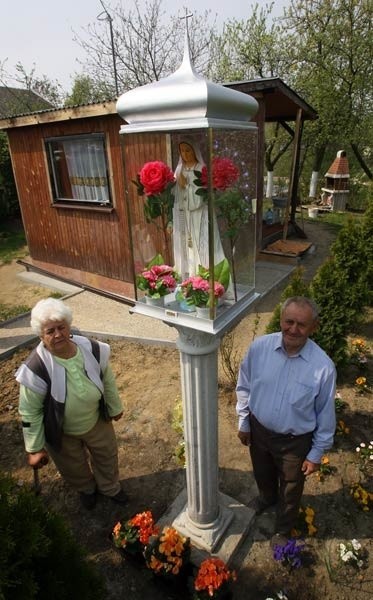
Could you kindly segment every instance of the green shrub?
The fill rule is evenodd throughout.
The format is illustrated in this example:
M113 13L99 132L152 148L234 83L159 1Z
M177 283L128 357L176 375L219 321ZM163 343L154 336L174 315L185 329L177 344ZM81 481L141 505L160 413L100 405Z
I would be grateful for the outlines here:
M29 490L18 487L12 479L0 473L0 600L78 600L103 600L105 596L104 584L100 576L87 561L84 551L77 544L62 517L46 509L41 501Z
M346 323L349 332L356 325L355 320L360 318L368 301L368 289L366 275L369 261L367 251L367 244L361 223L349 218L339 233L331 248L331 252L335 262L335 267L340 274L344 277L348 285L347 294L341 301L347 303L349 308L349 312L352 316L352 323ZM372 255L369 262L373 259Z
M0 132L0 218L3 219L8 217L19 216L20 211L19 206L17 193L14 178L11 162L6 134L4 132Z
M369 306L373 306L373 197L370 200L362 222L361 230L362 234L362 241L366 255L366 260L365 275ZM371 185L371 189L373 192L373 185Z
M341 368L347 361L347 337L356 327L363 318L366 305L372 300L373 260L373 209L371 203L363 220L359 222L349 218L338 234L331 248L331 257L317 271L315 276L309 286L303 279L304 269L300 268L295 271L288 285L281 296L281 302L292 296L302 295L313 298L320 309L320 322L319 327L312 337L325 351L335 363L337 368ZM280 315L281 303L275 308L270 322L266 329L267 334L280 330Z
M303 277L304 275L304 267L298 267L293 273L287 286L282 293L280 299L280 303L275 308L271 319L266 328L266 333L272 333L280 331L280 320L281 306L287 298L295 296L303 296L310 297L309 286L305 281Z
M350 287L346 276L337 266L334 258L330 258L319 268L310 286L311 296L320 308L320 324L318 329L313 336L314 341L319 344L334 362L337 368L343 366L347 359L347 335L355 313L354 309L349 306L348 300L350 293Z

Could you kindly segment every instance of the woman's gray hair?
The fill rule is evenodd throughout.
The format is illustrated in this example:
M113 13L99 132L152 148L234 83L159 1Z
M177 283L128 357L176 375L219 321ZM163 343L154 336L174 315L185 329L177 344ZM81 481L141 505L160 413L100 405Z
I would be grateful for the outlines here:
M291 304L296 304L304 307L306 306L310 308L312 312L312 316L314 321L318 320L320 311L316 303L310 298L303 296L294 296L286 299L281 306L281 316L285 309Z
M72 310L61 300L52 298L48 298L39 301L34 307L31 312L31 319L30 324L33 332L39 336L41 335L44 324L48 321L65 321L70 326L72 322Z

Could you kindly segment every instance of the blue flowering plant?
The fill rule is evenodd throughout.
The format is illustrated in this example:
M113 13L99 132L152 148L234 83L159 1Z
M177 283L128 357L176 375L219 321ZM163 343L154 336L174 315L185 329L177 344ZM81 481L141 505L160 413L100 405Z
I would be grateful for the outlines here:
M289 539L285 545L275 545L273 549L273 556L274 560L278 561L287 566L291 569L298 569L302 564L302 553L305 547L305 543L293 538Z

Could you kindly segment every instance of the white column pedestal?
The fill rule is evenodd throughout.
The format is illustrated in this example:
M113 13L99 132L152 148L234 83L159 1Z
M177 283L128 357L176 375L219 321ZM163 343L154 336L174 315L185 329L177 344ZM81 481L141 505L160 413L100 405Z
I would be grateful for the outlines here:
M179 334L177 344L180 354L186 460L187 501L185 504L185 495L176 500L168 513L172 513L174 527L184 535L188 536L198 547L211 553L223 545L224 537L228 535L229 527L234 526L237 531L237 514L235 523L235 511L245 515L242 525L243 529L236 536L236 540L240 539L245 530L244 522L247 521L248 528L254 512L218 492L218 351L220 340L217 335L202 332L183 327L177 327Z

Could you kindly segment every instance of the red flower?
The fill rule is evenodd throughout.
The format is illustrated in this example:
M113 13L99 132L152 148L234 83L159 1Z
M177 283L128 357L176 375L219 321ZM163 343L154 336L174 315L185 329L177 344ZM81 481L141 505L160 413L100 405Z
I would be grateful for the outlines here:
M212 184L214 189L222 190L223 191L230 187L239 177L239 170L230 159L215 157L212 162L213 181ZM203 166L201 173L201 180L203 188L208 186L208 176L207 167Z
M166 188L168 183L174 182L174 175L171 169L164 163L160 161L153 161L145 164L142 168L139 174L139 179L144 188L144 191L147 196L159 194L163 192Z

